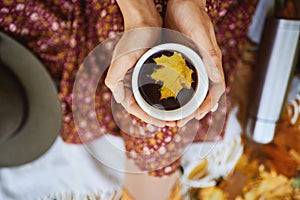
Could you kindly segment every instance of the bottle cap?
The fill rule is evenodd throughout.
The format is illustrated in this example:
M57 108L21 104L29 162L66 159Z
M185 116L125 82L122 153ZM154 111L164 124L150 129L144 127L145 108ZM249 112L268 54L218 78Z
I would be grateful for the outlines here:
M253 140L258 143L266 144L271 142L273 140L275 132L276 124L275 122L267 121L268 120L255 119L251 117L249 117L247 122L246 131L247 136L251 138Z

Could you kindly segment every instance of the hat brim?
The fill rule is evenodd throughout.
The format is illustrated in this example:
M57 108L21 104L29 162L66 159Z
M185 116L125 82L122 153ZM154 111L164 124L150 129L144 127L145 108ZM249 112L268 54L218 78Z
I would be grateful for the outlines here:
M52 145L56 139L60 131L62 118L60 105L57 94L57 91L54 83L47 71L38 59L24 47L16 41L5 34L0 32L0 51L1 61L18 77L26 92L29 107L27 118L19 133L17 134L0 145L0 167L21 165L27 163L36 159L45 153Z

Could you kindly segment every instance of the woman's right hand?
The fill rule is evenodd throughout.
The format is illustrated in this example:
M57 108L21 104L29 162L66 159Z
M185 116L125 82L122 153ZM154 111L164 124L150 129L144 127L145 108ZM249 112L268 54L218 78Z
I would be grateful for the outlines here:
M129 113L148 123L161 127L165 126L166 122L152 117L143 111L134 99L131 87L131 80L132 70L137 61L144 53L148 49L152 47L159 42L161 32L162 20L152 0L143 0L139 1L133 0L125 0L127 1L120 0L118 3L123 15L124 20L125 32L116 46L113 54L113 58L105 80L107 87L111 90L116 101L121 104L127 111ZM169 121L167 125L173 125Z
M178 121L177 124L180 127L185 125L189 121L195 117L198 121L209 112L217 107L219 99L225 93L225 80L222 65L222 54L216 40L214 28L212 23L208 15L205 10L206 0L169 0L168 3L166 12L165 23L166 27L180 32L190 38L196 45L206 67L210 82L210 88L207 97L195 113L185 118Z

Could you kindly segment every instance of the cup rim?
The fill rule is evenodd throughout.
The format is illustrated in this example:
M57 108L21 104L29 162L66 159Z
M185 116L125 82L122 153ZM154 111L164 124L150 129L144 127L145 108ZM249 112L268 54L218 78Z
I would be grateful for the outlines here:
M146 113L155 118L166 121L173 121L185 118L195 112L197 108L201 105L205 98L208 91L208 75L203 62L199 55L195 51L188 47L180 44L174 43L165 43L153 47L144 53L140 58L136 64L133 71L132 80L132 89L134 97L137 103ZM191 99L183 106L177 109L171 110L161 110L152 106L148 103L146 101L139 92L138 79L139 72L142 66L149 57L155 53L162 50L166 50L175 51L181 53L188 58L195 68L197 72L197 84L196 88L195 93Z

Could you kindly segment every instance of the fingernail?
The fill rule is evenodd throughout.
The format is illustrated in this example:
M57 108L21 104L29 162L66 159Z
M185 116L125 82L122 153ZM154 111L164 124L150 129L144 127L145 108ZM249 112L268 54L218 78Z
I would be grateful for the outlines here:
M218 108L219 104L217 102L211 110L211 112L215 112Z

